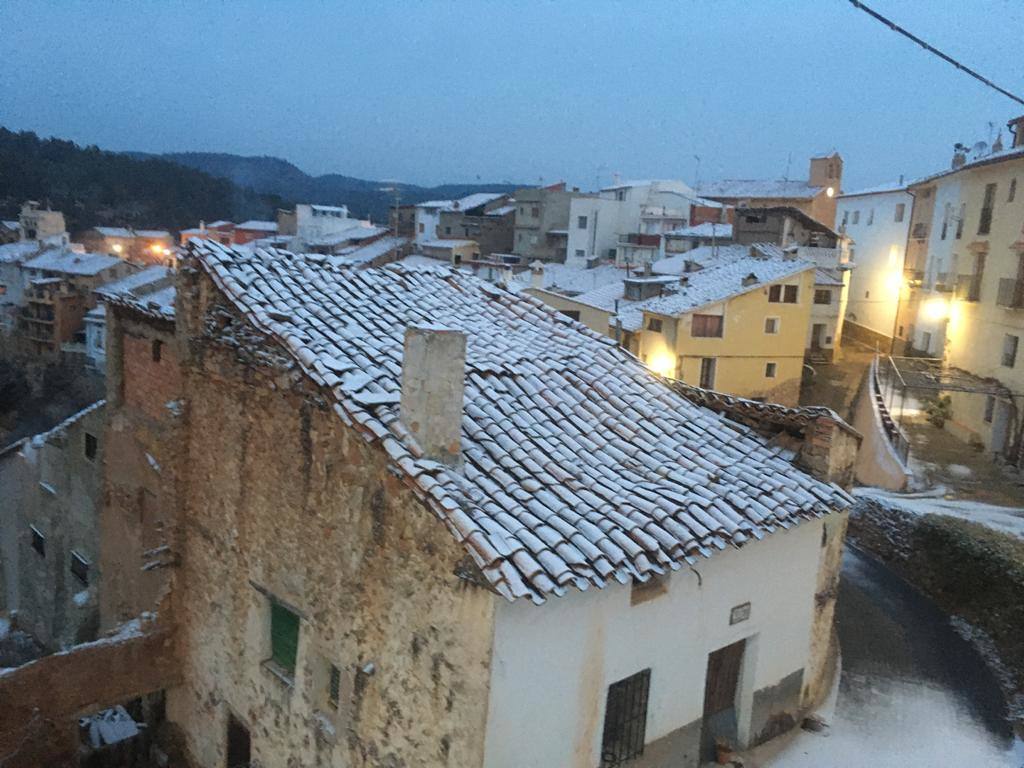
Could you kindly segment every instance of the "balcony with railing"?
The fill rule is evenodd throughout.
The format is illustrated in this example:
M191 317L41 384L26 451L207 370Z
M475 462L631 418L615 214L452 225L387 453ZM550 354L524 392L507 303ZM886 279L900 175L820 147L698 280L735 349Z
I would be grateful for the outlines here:
M999 281L996 303L999 306L1012 309L1024 309L1024 280L1012 278L1001 278Z
M974 302L980 301L981 275L975 274L962 274L957 275L955 297L965 301Z

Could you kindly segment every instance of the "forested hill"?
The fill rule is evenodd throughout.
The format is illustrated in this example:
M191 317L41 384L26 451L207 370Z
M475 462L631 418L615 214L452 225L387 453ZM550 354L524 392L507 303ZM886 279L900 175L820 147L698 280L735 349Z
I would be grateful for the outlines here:
M375 181L335 174L311 176L286 160L268 156L249 157L222 153L190 152L186 153L170 153L152 156L172 161L231 181L241 187L279 196L287 200L335 205L347 205L354 216L368 217L378 222L386 222L388 209L394 202L394 187L399 189L401 203L414 203L434 199L452 199L484 191L511 192L520 185L509 183L447 184L434 187L425 187L397 182ZM130 153L134 157L151 157L140 153Z
M72 142L54 138L42 139L32 132L13 132L0 126L0 218L14 219L26 199L38 200L64 213L69 231L75 232L97 225L124 225L146 228L177 229L196 226L200 220L226 219L240 221L251 218L272 219L276 209L287 202L277 196L244 189L223 178L160 157L137 157L101 150L94 146L82 147Z

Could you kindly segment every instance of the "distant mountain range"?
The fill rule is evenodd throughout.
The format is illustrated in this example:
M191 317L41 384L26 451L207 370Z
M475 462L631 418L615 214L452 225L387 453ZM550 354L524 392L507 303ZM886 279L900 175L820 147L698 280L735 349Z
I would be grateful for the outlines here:
M387 190L398 188L402 204L421 202L432 199L446 199L462 197L477 192L511 192L522 184L446 184L433 187L425 187L397 182L374 181L336 174L311 176L286 160L270 156L242 156L224 153L193 152L152 155L136 152L125 153L136 159L156 158L179 164L232 182L240 188L262 194L273 195L292 202L307 202L332 205L347 205L353 216L370 218L377 222L387 222L388 208L394 203L395 193Z
M23 202L32 198L63 212L68 229L73 233L98 225L119 225L147 228L178 229L197 225L198 220L268 218L286 201L275 195L255 192L185 165L156 157L133 157L101 150L94 146L82 147L72 142L55 138L44 139L31 132L14 132L0 127L0 219L15 219Z

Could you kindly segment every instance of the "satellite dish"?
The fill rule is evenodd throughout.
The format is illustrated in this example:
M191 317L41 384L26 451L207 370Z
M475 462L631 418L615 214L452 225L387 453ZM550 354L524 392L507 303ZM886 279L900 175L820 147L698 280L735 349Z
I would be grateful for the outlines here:
M983 141L979 141L972 146L971 151L971 155L975 157L979 157L983 155L988 148L987 142Z

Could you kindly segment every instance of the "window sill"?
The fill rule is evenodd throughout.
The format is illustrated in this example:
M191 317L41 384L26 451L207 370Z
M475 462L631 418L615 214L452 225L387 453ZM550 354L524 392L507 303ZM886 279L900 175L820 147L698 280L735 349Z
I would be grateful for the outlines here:
M294 675L271 659L261 662L261 667L290 690L293 689L295 684Z

